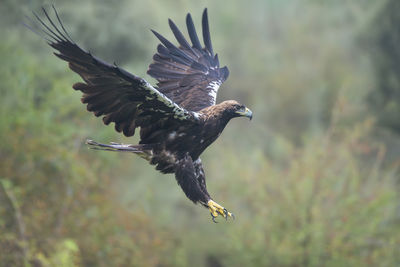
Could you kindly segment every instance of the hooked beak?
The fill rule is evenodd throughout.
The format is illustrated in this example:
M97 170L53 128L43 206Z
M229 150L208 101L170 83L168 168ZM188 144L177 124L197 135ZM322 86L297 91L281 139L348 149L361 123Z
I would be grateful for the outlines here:
M244 110L236 111L236 113L240 116L248 117L251 121L252 117L253 114L252 111L246 107Z

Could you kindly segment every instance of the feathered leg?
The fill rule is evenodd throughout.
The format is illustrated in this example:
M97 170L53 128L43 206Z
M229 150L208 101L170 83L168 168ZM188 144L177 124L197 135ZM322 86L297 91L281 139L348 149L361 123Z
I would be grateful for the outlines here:
M205 207L209 209L213 220L215 222L215 218L220 215L226 218L230 217L234 218L234 215L226 210L226 209L211 199L211 198L206 188L205 175L202 166L200 158L194 162L190 156L187 153L184 158L179 161L176 167L175 175L178 183L180 185L187 197L195 203L199 202Z
M192 159L187 153L184 158L179 161L176 166L175 175L177 181L188 198L195 203L199 202L199 203L206 206L206 203L210 200L210 196L201 189L196 173L194 165Z

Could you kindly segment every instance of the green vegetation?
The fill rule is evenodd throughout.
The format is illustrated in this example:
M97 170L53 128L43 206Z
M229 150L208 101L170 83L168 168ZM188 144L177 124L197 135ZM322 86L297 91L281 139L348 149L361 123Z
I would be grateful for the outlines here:
M235 213L237 220L213 224L207 210L188 202L172 175L161 175L141 159L132 155L88 150L84 143L87 137L103 142L116 141L135 143L138 137L126 139L87 112L79 100L81 95L70 87L80 78L67 69L67 65L54 56L44 42L20 24L24 14L39 10L46 1L5 1L1 4L0 81L0 266L400 266L399 168L400 164L399 108L399 64L400 42L398 34L400 7L396 0L328 1L302 0L284 1L266 0L197 3L198 1L102 1L54 1L74 40L104 60L115 61L128 70L153 82L145 73L157 43L148 29L153 28L171 38L166 21L170 17L183 28L185 12L191 12L198 26L203 7L208 6L214 47L222 63L230 68L231 75L220 91L219 99L237 99L253 110L255 118L251 121L237 119L232 121L219 139L203 155L209 191L217 201Z

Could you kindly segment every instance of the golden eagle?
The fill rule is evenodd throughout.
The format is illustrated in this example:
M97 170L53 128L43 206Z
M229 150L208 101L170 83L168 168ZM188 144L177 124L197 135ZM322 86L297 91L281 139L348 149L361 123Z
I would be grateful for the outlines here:
M54 6L54 12L57 20L52 20L47 11L42 9L48 21L47 25L36 13L33 13L38 21L40 32L31 26L30 29L39 34L58 52L54 54L69 63L70 69L80 75L84 82L74 83L73 88L83 93L82 102L87 104L87 110L94 113L96 117L102 116L103 122L107 125L114 122L116 131L121 132L128 137L134 135L136 128L140 127L140 142L136 145L114 143L102 144L88 139L86 144L95 149L131 152L140 156L156 167L161 173L175 173L176 180L188 198L195 203L199 203L210 210L213 222L219 214L225 218L234 217L225 208L213 201L206 189L206 181L200 155L209 145L215 141L232 118L244 116L252 119L252 112L244 106L233 100L226 101L216 104L217 91L230 74L227 67L220 68L217 54L214 55L210 37L207 9L204 10L202 17L202 28L204 47L200 44L191 15L187 13L186 22L191 45L185 38L173 21L169 19L169 25L179 44L179 48L152 29L152 31L161 43L157 47L157 52L154 56L147 73L159 81L155 88L145 80L129 73L115 64L111 65L94 56L77 45L66 31Z

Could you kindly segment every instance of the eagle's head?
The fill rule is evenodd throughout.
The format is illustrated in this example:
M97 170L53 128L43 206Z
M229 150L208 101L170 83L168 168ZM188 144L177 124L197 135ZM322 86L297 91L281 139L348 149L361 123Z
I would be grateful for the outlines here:
M236 117L248 117L251 121L252 117L252 111L245 106L241 104L234 100L229 100L223 102L219 104L223 109L224 116L230 119Z

